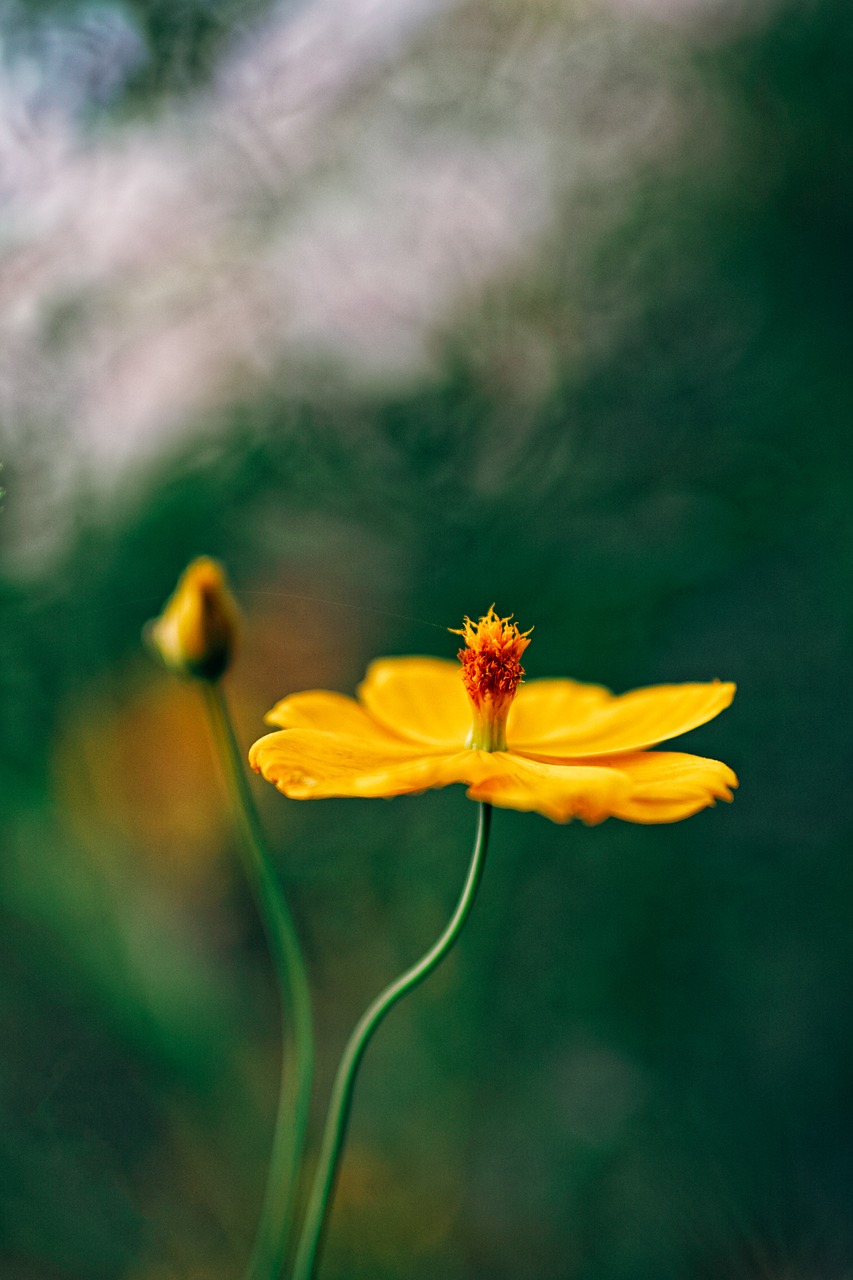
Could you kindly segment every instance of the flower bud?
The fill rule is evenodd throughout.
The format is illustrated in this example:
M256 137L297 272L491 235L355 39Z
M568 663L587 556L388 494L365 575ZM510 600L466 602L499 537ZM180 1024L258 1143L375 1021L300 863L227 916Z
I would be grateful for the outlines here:
M148 623L144 631L145 639L169 669L180 675L211 682L217 681L230 665L236 642L238 627L238 609L227 585L222 567L210 557L200 557L192 561L181 576L174 592L157 618Z

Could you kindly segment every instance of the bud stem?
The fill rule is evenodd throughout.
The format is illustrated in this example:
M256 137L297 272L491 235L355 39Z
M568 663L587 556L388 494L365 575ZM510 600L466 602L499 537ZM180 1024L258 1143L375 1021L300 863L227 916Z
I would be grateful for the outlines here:
M246 1273L246 1280L279 1280L287 1256L295 1205L297 1185L310 1105L313 1069L312 1015L306 972L297 934L279 883L273 873L263 833L246 774L243 754L237 741L220 681L203 686L210 720L240 830L245 872L262 920L274 966L282 1011L284 1044L278 1104L270 1160L268 1179L253 1251ZM286 1036L288 1018L292 1019L292 1036Z

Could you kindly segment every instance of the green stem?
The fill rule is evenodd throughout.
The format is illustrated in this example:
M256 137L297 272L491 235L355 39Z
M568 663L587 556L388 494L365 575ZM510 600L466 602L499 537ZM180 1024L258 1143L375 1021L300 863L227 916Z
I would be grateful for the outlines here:
M205 685L207 706L241 832L245 871L262 919L275 971L282 1011L284 1043L280 1087L267 1184L253 1251L246 1273L246 1280L274 1280L281 1275L287 1254L294 1213L298 1178L311 1100L313 1065L313 1040L310 998L304 963L293 921L272 869L263 832L250 789L243 756L234 731L221 683ZM292 1018L292 1035L285 1034L289 1014Z
M326 1125L291 1280L312 1280L332 1197L339 1159L343 1145L357 1070L371 1036L391 1008L435 969L452 947L469 915L482 877L491 821L491 805L481 803L476 835L466 882L451 920L432 948L415 964L388 986L372 1003L356 1026L347 1044L334 1081Z

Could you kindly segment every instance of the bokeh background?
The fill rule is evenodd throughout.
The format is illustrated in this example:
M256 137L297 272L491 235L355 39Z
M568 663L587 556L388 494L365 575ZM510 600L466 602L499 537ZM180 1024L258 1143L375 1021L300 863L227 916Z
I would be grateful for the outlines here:
M537 816L498 811L483 895L455 954L380 1030L362 1070L321 1280L838 1280L853 1275L853 871L851 382L853 253L853 17L848 0L4 0L0 8L0 447L6 493L0 518L0 1270L5 1280L222 1280L243 1274L261 1198L281 1043L274 987L197 691L164 674L143 652L139 635L192 555L215 554L227 565L244 614L242 647L227 687L247 747L275 699L302 687L352 690L373 655L454 652L447 628L495 604L535 629L528 675L570 675L615 687L719 677L739 682L735 706L683 744L729 762L742 777L736 801L670 827L554 825ZM476 814L460 788L392 801L288 802L260 782L256 792L308 955L320 1040L315 1125L344 1039L369 999L439 932L463 879Z

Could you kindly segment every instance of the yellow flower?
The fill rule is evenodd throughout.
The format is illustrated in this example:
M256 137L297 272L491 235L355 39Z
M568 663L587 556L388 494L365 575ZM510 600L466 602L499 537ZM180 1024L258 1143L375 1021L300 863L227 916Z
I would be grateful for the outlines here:
M314 691L288 696L270 711L266 720L284 730L267 734L252 746L249 759L254 769L294 800L343 796L381 797L417 792L454 783L466 783L470 799L521 810L535 810L560 823L577 817L594 824L611 815L639 823L677 822L720 799L730 800L738 779L724 763L688 754L647 749L709 721L731 703L736 686L718 681L649 687L616 697L603 687L561 679L541 679L522 684L521 656L530 641L509 618L499 618L492 609L475 624L466 618L463 628L462 671L451 661L424 657L383 658L371 664L354 700L334 692Z
M145 638L167 667L178 674L208 681L217 681L230 665L236 642L238 626L238 610L226 582L224 571L216 561L207 557L198 557L190 563L179 580L175 590L158 618L148 623L145 629Z

